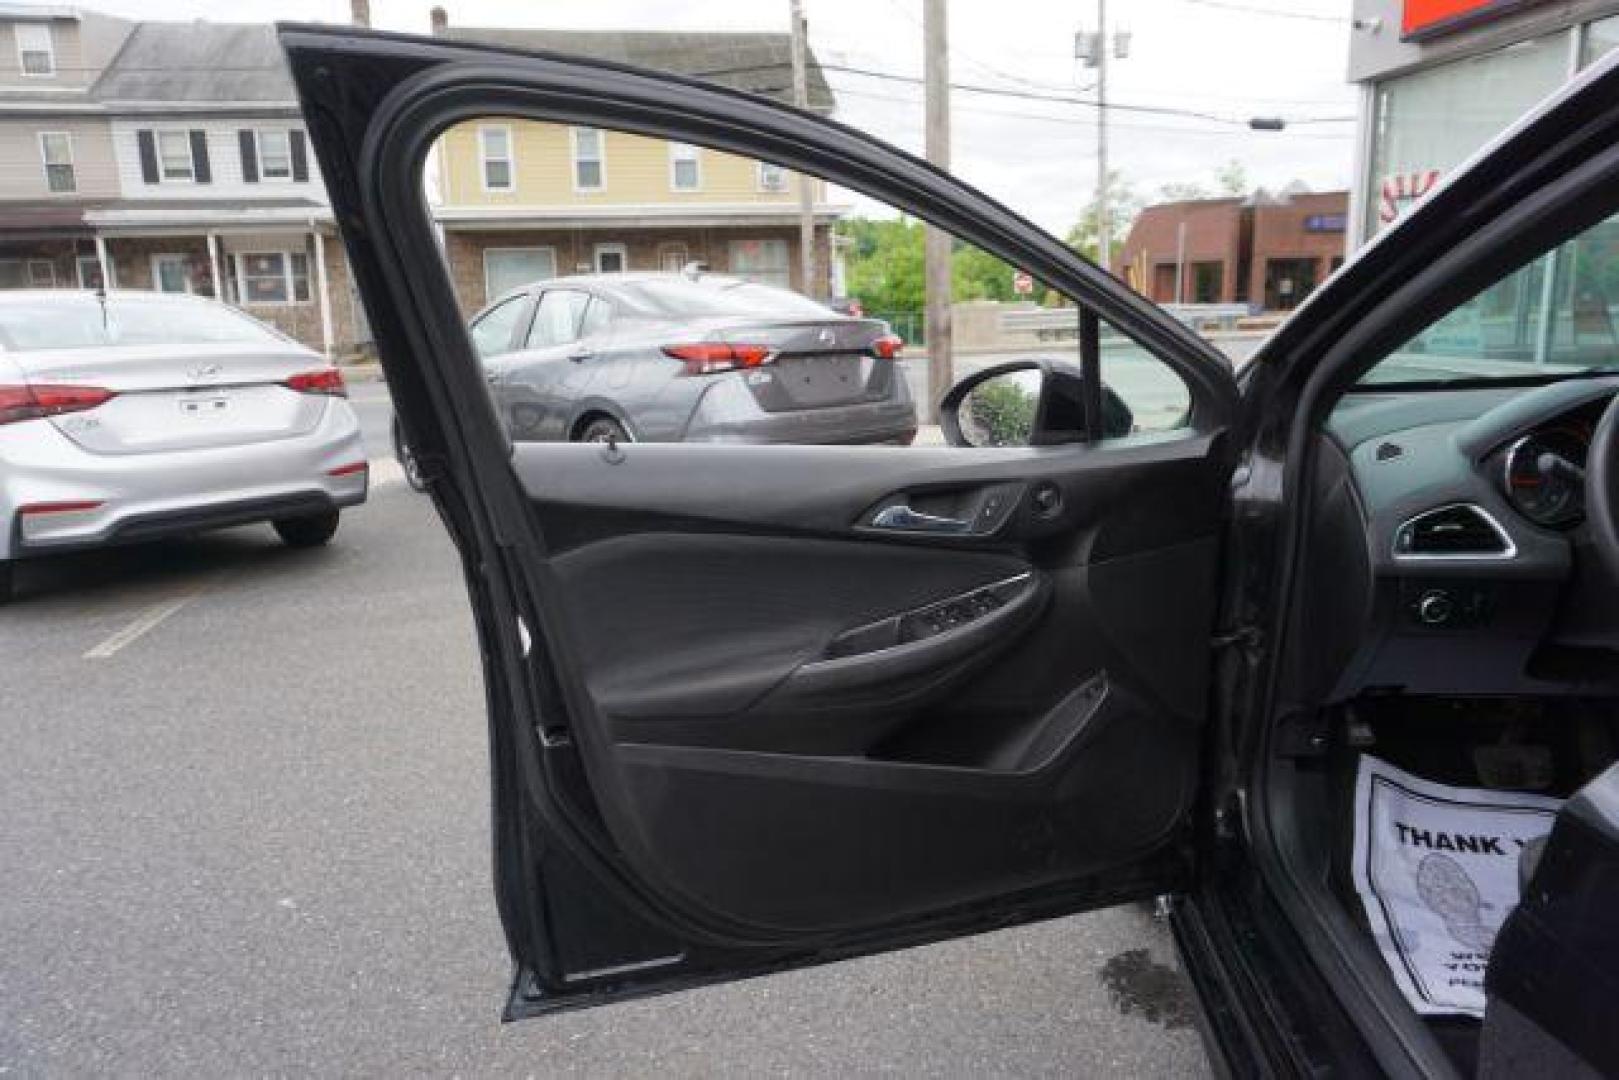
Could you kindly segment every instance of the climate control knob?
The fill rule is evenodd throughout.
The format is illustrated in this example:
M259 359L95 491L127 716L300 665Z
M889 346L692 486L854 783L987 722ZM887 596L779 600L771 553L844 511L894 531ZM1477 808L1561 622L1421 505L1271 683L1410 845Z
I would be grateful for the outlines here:
M1431 589L1422 594L1417 603L1416 612L1419 620L1425 625L1434 626L1444 625L1450 622L1455 614L1456 609L1455 600L1446 589Z

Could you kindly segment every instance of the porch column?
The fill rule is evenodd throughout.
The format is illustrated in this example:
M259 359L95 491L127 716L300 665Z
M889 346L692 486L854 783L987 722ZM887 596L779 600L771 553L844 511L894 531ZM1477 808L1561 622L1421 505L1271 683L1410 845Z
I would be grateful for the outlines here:
M207 245L214 291L214 297L217 301L224 302L227 296L226 283L221 272L221 264L218 233L210 229L206 236Z
M319 307L324 350L329 360L333 355L333 333L331 307L329 293L329 283L326 264L324 236L318 228L313 231L317 278L319 293Z
M105 238L98 232L94 238L96 253L103 289L109 290L115 287L112 272L112 264L108 254Z

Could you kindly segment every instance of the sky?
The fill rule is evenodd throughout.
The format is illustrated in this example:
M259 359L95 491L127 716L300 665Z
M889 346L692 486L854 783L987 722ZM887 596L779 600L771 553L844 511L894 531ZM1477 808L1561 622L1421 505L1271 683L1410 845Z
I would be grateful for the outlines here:
M1354 92L1346 80L1350 0L1111 0L1109 28L1129 31L1129 56L1110 63L1109 161L1135 193L1149 201L1167 182L1213 184L1215 170L1233 158L1243 163L1251 184L1277 188L1296 180L1318 190L1344 187L1352 164ZM1094 99L1094 74L1073 59L1074 33L1095 27L1096 0L953 0L949 5L952 96L952 172L1054 232L1065 233L1095 194L1098 111L1084 104L1014 96ZM787 30L789 0L442 0L452 24L467 26L542 26L560 29ZM922 72L922 0L804 0L812 48L821 63L918 78ZM840 72L827 73L838 99L837 118L915 152L922 151L923 114L920 85ZM274 20L348 21L349 0L231 0L229 21ZM221 18L218 0L83 0L83 5L134 19ZM373 26L427 34L431 0L371 0ZM1285 118L1282 132L1252 132L1245 122L1255 116ZM1213 119L1193 119L1158 110L1187 110ZM994 95L958 87L998 89Z

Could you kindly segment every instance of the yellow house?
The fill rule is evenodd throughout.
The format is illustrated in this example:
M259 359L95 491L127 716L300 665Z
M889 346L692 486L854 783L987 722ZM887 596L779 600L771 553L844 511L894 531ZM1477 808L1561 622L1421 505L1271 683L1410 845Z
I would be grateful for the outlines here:
M678 271L690 262L702 263L710 270L795 289L824 298L834 294L831 228L843 208L828 203L825 183L769 164L710 149L621 132L499 117L465 122L447 131L436 148L432 172L436 211L457 292L464 308L471 312L515 285L560 275L652 270ZM446 36L594 56L674 71L707 72L735 67L745 89L780 91L786 71L786 34L638 34L452 29L439 25L436 30ZM814 279L800 281L799 183L810 183L816 221ZM818 69L813 70L811 102L829 110L832 95Z

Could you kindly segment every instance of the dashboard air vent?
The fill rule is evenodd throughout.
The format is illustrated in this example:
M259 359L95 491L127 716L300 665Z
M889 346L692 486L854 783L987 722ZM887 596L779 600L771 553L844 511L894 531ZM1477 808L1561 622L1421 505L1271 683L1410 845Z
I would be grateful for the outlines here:
M1394 553L1397 558L1510 558L1516 550L1502 527L1481 508L1470 504L1457 504L1425 512L1408 520L1400 526L1395 535Z

